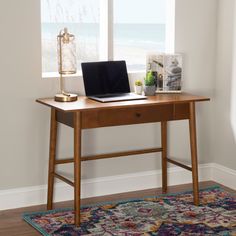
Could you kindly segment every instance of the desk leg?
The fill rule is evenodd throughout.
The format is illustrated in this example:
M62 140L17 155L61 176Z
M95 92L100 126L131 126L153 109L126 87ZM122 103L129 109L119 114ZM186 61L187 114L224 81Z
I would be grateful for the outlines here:
M194 205L199 205L199 195L198 176L198 169L197 150L196 129L196 125L195 106L195 102L191 102L190 105L190 117L189 122L190 140L191 154L192 168L192 172L193 188Z
M52 209L53 205L53 199L54 181L55 164L56 152L57 133L56 110L52 108L51 111L51 115L50 134L50 140L49 159L48 178L48 186L47 205L47 209L50 210Z
M80 198L81 178L81 113L79 112L75 112L74 115L74 201L75 221L75 225L78 226L80 225Z
M165 193L167 192L167 121L162 121L161 124L161 137L162 155L162 192Z

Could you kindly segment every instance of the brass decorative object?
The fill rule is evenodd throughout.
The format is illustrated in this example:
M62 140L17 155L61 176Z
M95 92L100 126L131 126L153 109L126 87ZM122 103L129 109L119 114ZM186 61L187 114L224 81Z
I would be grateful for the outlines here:
M67 28L62 29L57 37L58 55L58 71L60 75L60 93L55 95L55 101L62 102L70 102L75 101L77 100L77 96L76 94L72 94L65 92L64 87L64 80L63 75L68 75L75 74L77 70L76 61L76 52L75 39L74 35L69 33Z

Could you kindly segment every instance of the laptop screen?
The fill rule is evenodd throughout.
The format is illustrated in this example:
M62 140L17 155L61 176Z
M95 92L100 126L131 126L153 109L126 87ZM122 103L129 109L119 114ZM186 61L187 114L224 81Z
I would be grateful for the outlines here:
M100 95L104 94L121 93L130 93L130 88L128 78L127 70L125 61L105 61L101 62L93 62L81 63L83 77L85 89L86 96Z

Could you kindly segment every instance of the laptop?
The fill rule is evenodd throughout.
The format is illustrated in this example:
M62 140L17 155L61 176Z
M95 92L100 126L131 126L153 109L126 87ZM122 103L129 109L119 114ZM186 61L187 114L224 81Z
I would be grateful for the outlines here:
M133 100L146 99L146 96L139 95L132 93L130 93L130 89L127 70L126 63L125 61L102 61L98 62L91 62L81 63L83 77L85 89L86 96L91 99L101 102L111 102L120 101Z

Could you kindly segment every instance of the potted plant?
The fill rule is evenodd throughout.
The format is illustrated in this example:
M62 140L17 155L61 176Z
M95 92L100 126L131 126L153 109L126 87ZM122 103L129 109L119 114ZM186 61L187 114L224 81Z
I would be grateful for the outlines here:
M151 96L155 95L156 89L155 77L152 72L153 71L148 71L145 78L144 79L144 91L145 95L150 96Z
M141 95L142 94L143 86L142 87L143 84L141 80L136 80L135 83L135 93Z

